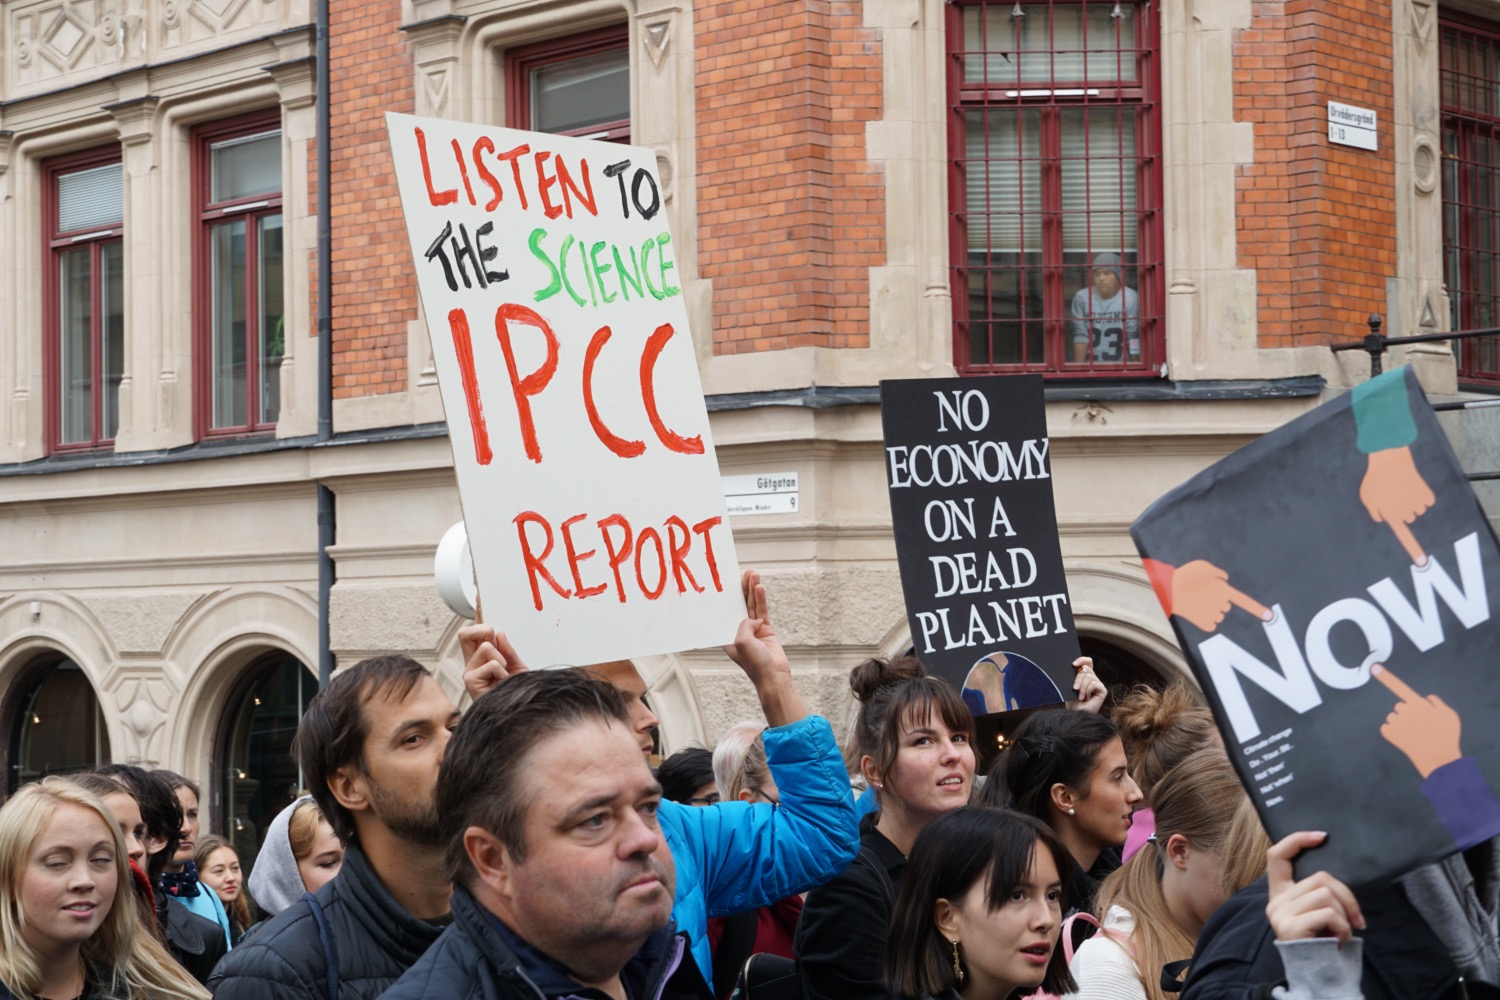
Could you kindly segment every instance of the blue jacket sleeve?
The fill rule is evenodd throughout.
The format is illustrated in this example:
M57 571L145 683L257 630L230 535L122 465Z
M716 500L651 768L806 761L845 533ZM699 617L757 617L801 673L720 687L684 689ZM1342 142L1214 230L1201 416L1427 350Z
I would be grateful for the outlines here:
M1463 757L1433 771L1422 783L1422 790L1459 849L1464 850L1500 834L1500 804L1474 759L1470 757Z
M727 915L761 907L826 882L845 868L858 850L859 836L852 794L843 760L827 719L812 715L787 726L767 729L763 736L770 772L781 794L777 808L728 802L712 808L675 810L681 838L699 874L709 916Z

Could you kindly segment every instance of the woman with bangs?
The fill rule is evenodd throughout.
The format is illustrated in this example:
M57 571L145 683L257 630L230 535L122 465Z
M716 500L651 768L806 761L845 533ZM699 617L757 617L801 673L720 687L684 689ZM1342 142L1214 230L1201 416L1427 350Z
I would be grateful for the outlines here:
M914 843L925 828L937 818L970 803L975 765L972 716L957 692L941 679L929 676L916 658L904 655L893 660L871 659L851 670L850 687L861 706L855 727L854 747L863 776L876 793L879 809L862 820L860 852L842 874L808 895L796 933L795 947L805 1000L884 1000L894 995L885 978L886 941L892 913Z
M162 945L143 927L137 907L128 904L130 879L126 847L115 818L98 797L66 779L50 777L23 787L0 808L0 1000L207 1000L209 994L179 967Z
M925 1000L1013 1000L1040 988L1053 995L1070 991L1075 985L1057 947L1070 862L1067 851L1046 826L1033 818L1007 810L973 807L956 810L932 822L917 838L891 922L884 965L892 990L904 997Z

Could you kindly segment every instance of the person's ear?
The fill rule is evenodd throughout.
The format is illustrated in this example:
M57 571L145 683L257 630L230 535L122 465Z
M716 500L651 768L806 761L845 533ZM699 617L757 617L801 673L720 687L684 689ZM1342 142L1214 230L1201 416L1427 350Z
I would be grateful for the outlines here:
M737 801L754 802L757 794L755 790L748 788L741 788L736 795Z
M880 773L873 758L869 755L862 755L860 762L861 773L865 779L866 783L879 789L883 787L883 777Z
M1071 815L1075 814L1078 798L1074 791L1068 786L1060 782L1052 785L1049 791L1049 797L1054 807L1062 814Z
M938 898L933 905L933 919L935 925L943 936L950 941L958 937L958 908L949 900L945 898Z
M502 897L509 897L510 879L514 869L514 861L507 847L491 832L479 826L469 826L463 834L463 842L466 853L479 881Z
M369 808L370 798L367 778L359 767L353 764L347 764L336 769L329 777L327 783L330 791L338 803L351 812L363 811Z
M1186 870L1193 848L1189 840L1181 834L1172 834L1164 845L1165 853L1171 865L1179 870Z
M142 842L146 855L148 859L162 852L165 848L168 842L169 838L154 837L147 835L142 838Z

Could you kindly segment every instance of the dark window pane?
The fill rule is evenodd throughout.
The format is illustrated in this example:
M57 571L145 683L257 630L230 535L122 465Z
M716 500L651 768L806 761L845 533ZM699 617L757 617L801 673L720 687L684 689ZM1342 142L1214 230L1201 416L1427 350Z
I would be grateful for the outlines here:
M573 131L595 125L627 120L630 116L629 50L621 48L550 64L531 70L531 122L534 130L547 132Z
M212 427L219 428L247 425L245 268L246 264L245 221L238 220L214 226L211 232L211 357Z
M82 246L58 253L59 283L60 350L59 367L60 439L63 444L87 443L93 440L93 347L92 336L93 314L92 279L89 247Z
M258 310L260 333L258 346L259 368L258 376L260 395L257 421L263 424L275 423L279 414L280 367L285 351L282 256L283 250L283 217L279 214L259 218L258 245Z
M123 243L111 242L100 246L100 297L102 368L105 379L101 437L107 439L115 438L119 425L119 388L124 372L124 274Z
M210 149L210 177L211 189L210 200L214 203L281 192L281 132L275 131L211 144Z

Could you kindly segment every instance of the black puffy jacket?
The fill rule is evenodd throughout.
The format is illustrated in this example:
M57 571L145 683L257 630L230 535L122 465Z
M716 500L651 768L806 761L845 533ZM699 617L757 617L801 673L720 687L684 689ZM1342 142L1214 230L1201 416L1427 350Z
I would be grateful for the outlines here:
M158 887L155 900L158 923L162 927L168 950L183 968L200 983L207 983L211 974L229 950L222 927L215 921L194 913L182 904L173 905L170 896Z
M453 923L422 959L385 995L384 1000L545 1000L564 997L608 999L604 993L579 986L562 969L504 929L460 886L453 895ZM631 995L639 1000L714 1000L688 949L686 936L676 933L670 924L650 939L620 973Z
M386 890L356 845L348 848L339 874L315 894L322 907L337 957L339 1000L375 1000L410 968L439 936L442 927L410 915ZM318 925L307 900L299 900L264 924L219 964L208 984L216 1000L328 1000L327 960Z
M1363 940L1363 1000L1476 1000L1500 996L1489 984L1461 983L1446 948L1407 898L1398 882L1355 891L1368 928L1358 934ZM1282 963L1266 913L1268 890L1264 876L1228 900L1209 918L1199 937L1180 1000L1271 1000L1274 987L1286 983Z

